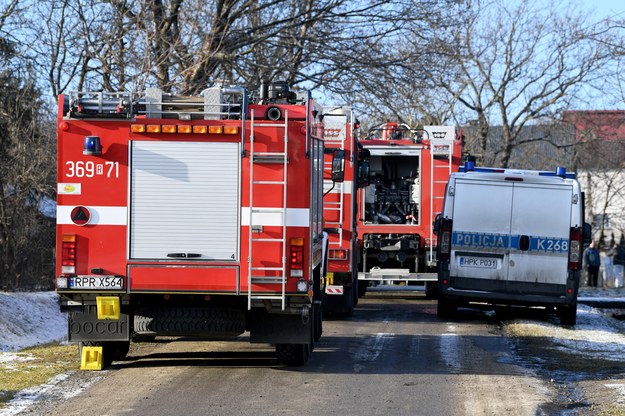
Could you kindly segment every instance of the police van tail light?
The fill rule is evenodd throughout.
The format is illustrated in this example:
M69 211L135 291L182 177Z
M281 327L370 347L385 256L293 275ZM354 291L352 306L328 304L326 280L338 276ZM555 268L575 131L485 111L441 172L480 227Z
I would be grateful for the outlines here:
M449 261L450 257L451 246L451 242L452 220L448 219L441 219L439 232L438 239L438 261Z
M290 277L300 278L304 276L304 238L292 238L290 241L290 254L289 261Z
M571 270L577 270L581 268L582 260L582 232L581 228L577 227L578 228L571 228L570 232L569 245L569 253L568 268Z
M76 235L72 234L67 234L63 235L61 251L61 273L66 274L76 274Z

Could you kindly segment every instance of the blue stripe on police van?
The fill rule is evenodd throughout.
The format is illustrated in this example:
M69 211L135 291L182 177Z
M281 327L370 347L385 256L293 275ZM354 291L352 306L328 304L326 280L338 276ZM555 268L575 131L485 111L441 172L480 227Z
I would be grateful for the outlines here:
M491 233L482 233L472 232L454 231L452 234L452 249L465 249L469 248L476 249L487 249L496 251L501 249L520 250L521 240L521 235L514 235ZM529 236L529 245L528 249L523 251L532 252L557 253L568 252L568 239L555 237L533 236Z
M469 232L460 232L454 231L452 234L452 246L461 247L477 247L497 249L504 249L510 247L510 235L502 234L481 233Z

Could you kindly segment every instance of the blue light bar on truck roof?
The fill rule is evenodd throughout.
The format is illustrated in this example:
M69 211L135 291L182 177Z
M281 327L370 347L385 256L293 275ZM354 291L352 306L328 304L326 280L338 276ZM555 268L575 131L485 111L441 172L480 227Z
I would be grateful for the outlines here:
M542 176L557 176L562 178L575 179L577 174L573 172L568 173L564 167L559 167L554 171L543 171L523 170L499 168L485 167L475 167L475 162L467 161L464 166L459 166L459 172L469 172L492 173L525 174L532 174Z

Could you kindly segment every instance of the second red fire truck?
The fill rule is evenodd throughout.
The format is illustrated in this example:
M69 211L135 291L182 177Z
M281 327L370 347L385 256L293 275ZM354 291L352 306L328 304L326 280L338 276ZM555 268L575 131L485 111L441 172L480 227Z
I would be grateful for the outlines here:
M462 137L453 126L424 126L420 131L395 122L387 122L371 130L366 138L359 141L368 158L370 166L370 184L358 191L358 240L360 251L359 278L359 290L362 297L370 284L391 283L424 284L428 296L435 297L437 288L436 261L436 237L433 231L433 224L436 214L441 212L447 180L451 172L457 171L462 159Z
M358 143L359 122L355 119L351 106L325 107L323 117L324 139L326 150L326 174L324 198L324 220L329 239L328 256L328 272L324 281L324 290L325 294L324 311L329 314L344 316L350 316L358 300L358 265L359 257L357 239L357 213L356 196L358 188L366 185L366 179L368 162L359 150ZM344 182L338 183L331 180L332 159L336 152L343 152L345 161Z
M138 96L122 93L75 93L59 98L58 133L57 267L56 287L61 299L61 310L69 313L69 340L82 344L82 368L100 369L127 354L131 337L189 336L219 339L235 337L249 330L250 342L274 344L278 360L289 365L304 365L322 332L322 285L328 236L323 231L324 144L320 116L323 112L307 92L294 92L284 83L272 83L253 93L238 87L210 87L199 96L174 96L153 88ZM331 162L330 174L336 182L341 182L345 163L339 151Z

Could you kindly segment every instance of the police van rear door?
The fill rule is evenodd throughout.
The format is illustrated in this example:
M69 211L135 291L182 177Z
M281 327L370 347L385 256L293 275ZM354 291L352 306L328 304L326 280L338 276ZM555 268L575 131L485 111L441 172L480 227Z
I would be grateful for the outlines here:
M450 275L461 278L480 279L486 284L486 280L495 280L500 282L499 287L505 286L508 270L508 260L510 240L510 219L512 210L513 190L511 184L500 181L480 179L475 180L457 177L454 186L453 226L450 269Z
M573 195L573 186L565 184L532 183L530 178L521 182L515 182L512 207L511 226L511 243L509 263L508 281L512 283L526 283L531 285L542 284L566 284L567 274L567 267L571 220L571 207ZM524 290L520 284L519 290Z

